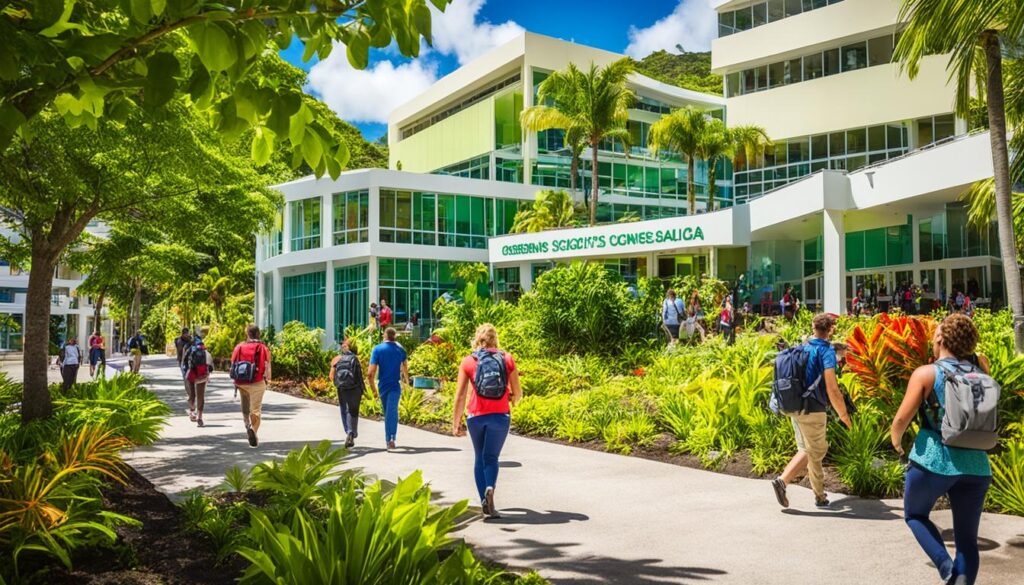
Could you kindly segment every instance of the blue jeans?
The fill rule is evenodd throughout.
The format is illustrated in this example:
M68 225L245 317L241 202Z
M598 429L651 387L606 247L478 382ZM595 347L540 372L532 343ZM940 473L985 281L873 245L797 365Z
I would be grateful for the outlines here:
M399 418L398 409L401 394L401 390L397 389L385 391L381 388L380 396L384 413L385 435L386 442L394 441L396 438Z
M947 476L934 473L912 464L906 473L904 503L905 520L919 543L938 570L942 579L948 579L953 575L965 575L968 585L974 585L979 569L978 531L986 493L991 482L991 477L968 475ZM948 496L952 512L956 558L951 560L939 531L928 517L937 499L944 494Z
M474 469L475 479L481 502L484 498L484 494L487 487L495 487L499 469L498 458L508 435L510 426L510 415L506 413L474 416L467 419L467 427L475 452L475 464Z
M354 438L358 436L358 421L361 398L362 394L362 390L339 390L338 397L342 422L346 435L351 434Z

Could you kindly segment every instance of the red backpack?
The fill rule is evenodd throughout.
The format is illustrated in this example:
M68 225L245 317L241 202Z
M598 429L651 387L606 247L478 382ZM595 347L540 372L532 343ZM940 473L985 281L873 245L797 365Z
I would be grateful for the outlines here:
M264 379L265 369L270 350L262 342L256 341L248 341L238 345L233 353L231 367L229 375L235 382L245 384L260 382Z

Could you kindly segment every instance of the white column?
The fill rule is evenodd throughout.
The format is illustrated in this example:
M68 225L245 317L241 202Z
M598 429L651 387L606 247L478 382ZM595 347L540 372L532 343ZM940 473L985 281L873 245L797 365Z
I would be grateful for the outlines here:
M276 331L280 331L283 326L283 279L279 268L272 271L272 315L269 316L269 320Z
M91 312L85 311L73 316L77 317L78 323L78 342L81 347L88 347L87 342L88 338L93 332L88 330L88 319ZM99 323L93 325L97 328L99 328ZM69 314L69 318L73 315Z
M522 291L525 292L531 289L533 282L531 266L531 262L524 262L519 264L520 274L520 286Z
M328 260L325 264L325 334L323 340L324 347L330 347L337 341L335 333L336 327L335 302L335 273L333 260Z
M708 271L708 275L712 278L718 278L718 252L716 247L711 247L710 250L708 264L709 262Z
M292 251L291 246L291 224L290 217L292 210L292 204L286 202L282 210L282 253L287 253Z
M647 278L651 279L657 277L657 267L658 257L656 253L652 253L647 255L647 269L646 274Z
M329 247L333 245L333 194L326 194L321 197L321 247Z
M377 256L371 255L368 260L368 280L367 284L368 300L369 303L376 303L380 300L379 281L379 264ZM363 308L363 314L367 324L369 324L369 306ZM371 225L373 225L373 221L371 218ZM371 238L376 238L374 234Z
M524 128L521 145L521 151L523 162L523 184L530 184L532 172L531 164L536 152L537 144L536 132L528 132ZM523 106L524 110L534 105L533 97L533 75L532 68L528 62L524 62L522 75L521 75L523 86ZM525 285L523 290L526 290Z
M823 213L823 252L824 258L823 291L822 298L824 311L843 315L845 311L845 289L844 284L845 270L845 241L844 214L842 210L825 209Z

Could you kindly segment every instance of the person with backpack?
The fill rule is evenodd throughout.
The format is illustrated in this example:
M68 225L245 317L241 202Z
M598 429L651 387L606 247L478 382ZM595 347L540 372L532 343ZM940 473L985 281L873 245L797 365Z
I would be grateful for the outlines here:
M271 351L260 339L260 328L254 324L249 324L246 329L247 339L234 348L231 359L230 375L240 396L241 410L250 447L258 447L257 432L260 426L262 400L271 379Z
M372 393L381 400L384 413L386 447L389 452L396 448L396 440L398 424L398 407L401 396L401 382L408 383L408 371L407 354L403 347L396 341L397 332L393 327L387 327L384 332L384 341L372 349L367 375ZM379 392L376 384L379 376Z
M469 433L475 451L474 477L484 516L490 518L501 518L494 502L494 494L499 468L499 457L510 428L510 408L520 400L522 395L518 372L511 355L498 349L497 332L492 324L486 323L479 326L475 333L472 353L462 360L458 375L452 423L452 434L457 437ZM463 429L462 419L467 410L466 395L469 394L466 430ZM471 385L474 392L468 392Z
M174 343L176 353L176 357L179 368L182 367L182 363L185 350L192 345L192 338L188 327L183 327L179 336L175 338Z
M61 373L62 379L62 389L66 393L77 380L78 372L83 360L83 354L81 349L77 344L77 340L74 336L70 337L59 351L56 363Z
M346 338L342 341L340 354L332 359L330 370L330 378L336 386L343 428L346 434L345 448L350 448L354 446L354 441L358 436L358 421L361 399L365 391L365 383L357 353L357 347L354 339Z
M680 324L686 311L682 301L676 297L675 290L670 288L666 293L662 308L662 320L664 328L668 331L670 338L670 344L675 342L679 339Z
M183 376L188 398L190 422L196 422L198 427L204 427L202 414L205 403L205 391L208 384L210 374L214 368L212 356L205 346L201 336L196 336L183 352L182 363Z
M130 371L134 373L139 373L141 366L142 356L148 353L148 349L145 344L145 338L141 332L135 331L131 338L128 339L127 345L129 352L132 356L130 364Z
M105 341L100 331L98 329L88 338L89 353L90 377L95 378L98 370L102 374L106 366L105 353ZM97 371L97 365L101 366Z
M813 336L807 344L781 350L776 358L771 408L790 417L793 426L798 451L788 464L781 475L771 481L778 502L784 508L789 506L787 487L807 467L816 507L826 510L831 505L824 488L824 473L822 463L829 448L826 433L828 419L827 412L830 404L847 428L852 428L852 422L842 393L839 388L836 374L837 360L836 353L830 341L836 325L836 316L824 312L813 317Z
M987 451L995 447L998 440L998 406L1000 387L990 376L988 359L975 354L979 334L972 320L963 314L951 314L942 320L933 334L933 353L937 358L935 363L918 367L911 375L904 398L894 418L891 429L891 442L898 454L904 455L903 436L916 415L920 422L920 429L914 441L905 477L904 500L905 521L946 584L973 585L977 577L980 562L978 532L986 495L992 480L992 472ZM936 502L943 495L947 496L952 513L956 555L951 559L939 530L928 517Z

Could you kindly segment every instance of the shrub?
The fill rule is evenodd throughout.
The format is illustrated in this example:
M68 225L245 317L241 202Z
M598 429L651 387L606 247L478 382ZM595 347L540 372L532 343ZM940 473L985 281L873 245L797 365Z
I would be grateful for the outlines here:
M857 495L864 496L893 497L901 491L903 479L903 468L899 463L886 457L882 449L890 435L882 413L866 407L852 417L853 428L840 431L838 425L831 430L832 435L839 437L833 455L840 479Z
M55 397L55 417L64 428L78 428L88 424L100 426L118 436L125 437L134 445L150 445L157 440L170 409L142 385L143 378L137 374L120 374L111 378L75 384L65 394L56 384L52 387Z
M1003 511L1014 514L1024 516L1024 438L1004 442L1004 452L991 457L993 480L988 496L990 504Z
M409 358L409 370L412 375L436 378L444 380L454 380L457 374L460 358L453 344L446 342L440 343L422 343L411 354Z
M273 348L273 375L303 379L310 377L326 377L329 372L329 364L335 352L322 350L323 329L310 329L304 324L298 321L293 321L286 324L276 336Z
M302 386L303 393L311 399L333 398L337 397L337 390L332 381L325 377L315 377L307 380Z

